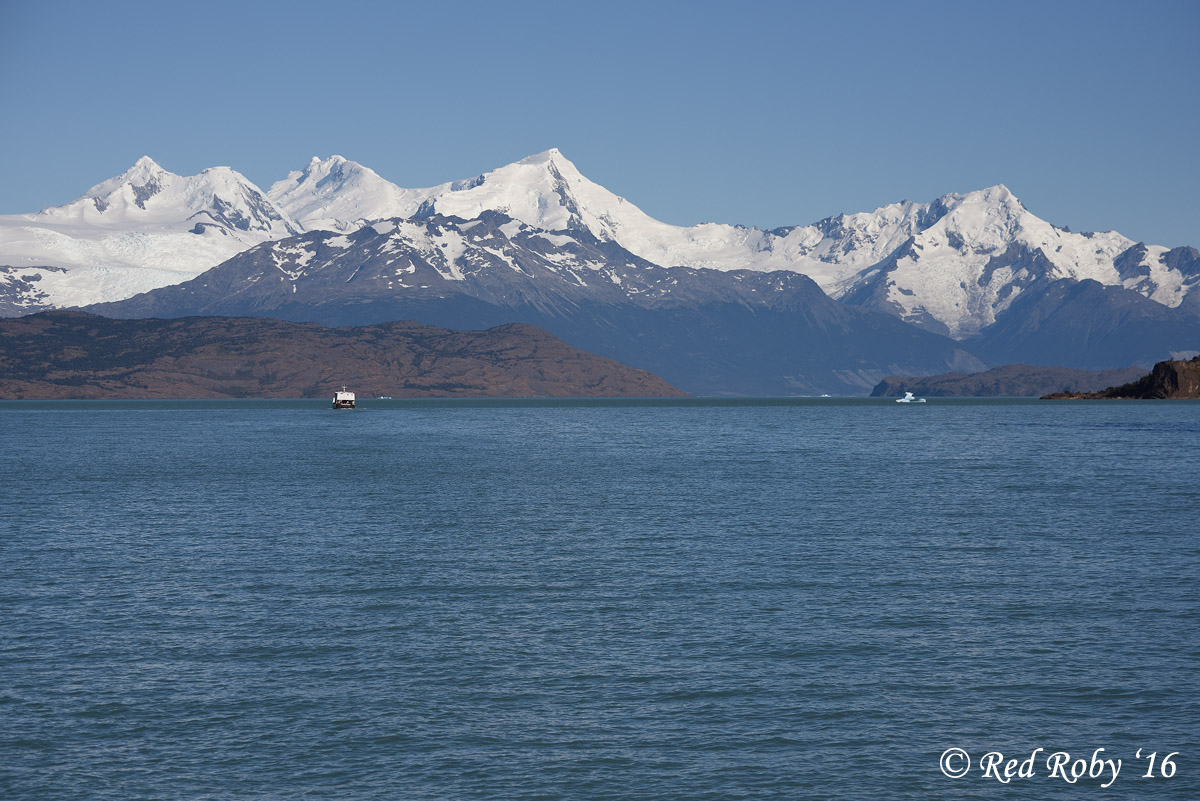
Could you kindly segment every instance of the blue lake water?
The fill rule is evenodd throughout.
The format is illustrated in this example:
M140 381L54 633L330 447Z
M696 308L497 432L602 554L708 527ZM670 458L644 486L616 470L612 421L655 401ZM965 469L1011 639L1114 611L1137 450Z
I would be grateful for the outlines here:
M673 401L363 401L355 412L332 412L324 402L0 402L0 797L7 799L669 799L1200 798L1200 403L937 400L912 408L881 400ZM1097 748L1124 762L1117 778L1051 779L1045 760L1055 750L1088 760ZM979 761L989 750L1024 759L1040 746L1035 776L1003 784L980 775ZM953 746L972 757L970 773L954 780L939 770L939 757ZM1158 775L1169 751L1175 776ZM1143 778L1154 751L1156 778Z

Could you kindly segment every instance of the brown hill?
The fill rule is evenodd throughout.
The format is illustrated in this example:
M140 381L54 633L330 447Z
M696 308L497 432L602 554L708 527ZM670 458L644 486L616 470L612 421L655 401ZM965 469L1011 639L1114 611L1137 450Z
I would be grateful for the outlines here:
M517 397L678 396L684 394L655 375L576 349L531 324L508 324L482 331L456 331L408 322L341 328L260 318L199 317L176 319L115 320L83 313L59 311L0 321L0 399L130 399L327 397L344 383L361 396L426 397Z
M1057 393L1044 396L1045 399L1200 399L1200 355L1188 360L1170 360L1157 363L1149 374L1136 381L1097 392L1083 393Z
M871 397L899 397L909 390L917 395L935 397L1038 397L1055 391L1082 392L1098 390L1135 379L1143 374L1144 368L1133 367L1104 370L1089 370L1021 364L1011 364L976 373L955 372L923 377L905 377L891 376L882 380L872 391Z

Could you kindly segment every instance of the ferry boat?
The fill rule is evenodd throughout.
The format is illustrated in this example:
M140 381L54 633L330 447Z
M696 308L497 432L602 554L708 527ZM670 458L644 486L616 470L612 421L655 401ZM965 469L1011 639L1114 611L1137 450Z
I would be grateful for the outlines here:
M332 409L351 409L355 408L355 393L347 391L346 387L344 384L342 389L336 392L333 398Z

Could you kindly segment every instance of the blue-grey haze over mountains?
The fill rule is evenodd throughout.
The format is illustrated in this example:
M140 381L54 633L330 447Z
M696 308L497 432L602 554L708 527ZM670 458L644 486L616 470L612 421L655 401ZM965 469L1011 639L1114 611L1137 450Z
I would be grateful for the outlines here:
M199 8L154 3L5 3L0 9L0 77L9 121L0 153L0 213L23 213L70 201L85 187L119 174L146 152L179 175L226 163L263 187L315 154L343 153L402 186L419 187L480 173L550 147L561 147L595 181L630 199L656 218L682 226L709 220L771 228L1004 183L1044 220L1076 230L1116 230L1133 239L1170 247L1200 244L1200 165L1193 142L1198 123L1200 6L1190 2L1115 3L885 4L707 3L504 4L236 3L219 0Z

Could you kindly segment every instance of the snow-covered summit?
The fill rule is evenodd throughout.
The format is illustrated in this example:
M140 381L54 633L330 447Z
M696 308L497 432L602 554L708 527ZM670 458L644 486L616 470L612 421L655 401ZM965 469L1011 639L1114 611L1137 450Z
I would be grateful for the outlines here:
M301 229L244 176L228 167L213 167L187 177L168 172L147 156L142 156L127 172L94 186L78 199L62 206L47 208L35 215L27 215L30 222L51 225L76 225L114 229L186 231L207 226L223 229L225 234L264 234L272 238L298 233Z
M31 214L0 216L0 264L18 268L21 280L36 282L41 302L60 307L121 298L157 287L181 282L260 242L300 233L301 228L279 209L253 183L229 167L213 167L193 176L181 176L167 171L146 155L122 174L96 185L72 202Z
M1091 279L1110 286L1122 283L1113 261L1135 243L1115 232L1079 234L1054 226L1030 213L1007 187L1000 185L964 194L947 194L932 203L915 207L909 223L895 232L909 237L892 236L889 243L896 246L835 289L838 298L866 305L959 338L971 335L995 321L1020 293L1035 283L1067 278L1079 281Z
M585 228L601 239L614 239L611 229L615 221L631 208L639 217L650 219L626 201L585 177L558 149L553 148L467 180L451 184L449 192L433 190L427 208L442 214L472 218L488 210L499 211L533 227L551 231Z
M427 190L403 189L381 177L371 169L337 154L324 159L314 156L303 170L293 171L284 179L273 184L267 194L271 201L308 230L328 230L342 232L356 229L371 220L411 216L427 196Z
M148 155L143 155L127 170L123 173L94 186L83 194L82 198L102 198L107 196L124 185L145 185L156 181L168 173Z
M336 155L325 159L314 157L306 168L273 185L268 196L307 229L346 231L359 227L364 221L440 213L472 220L485 211L498 211L535 228L554 231L585 227L602 234L608 231L604 213L627 202L585 178L557 149L550 149L472 178L419 189L407 189L396 186L360 164ZM595 207L601 214L588 213Z

